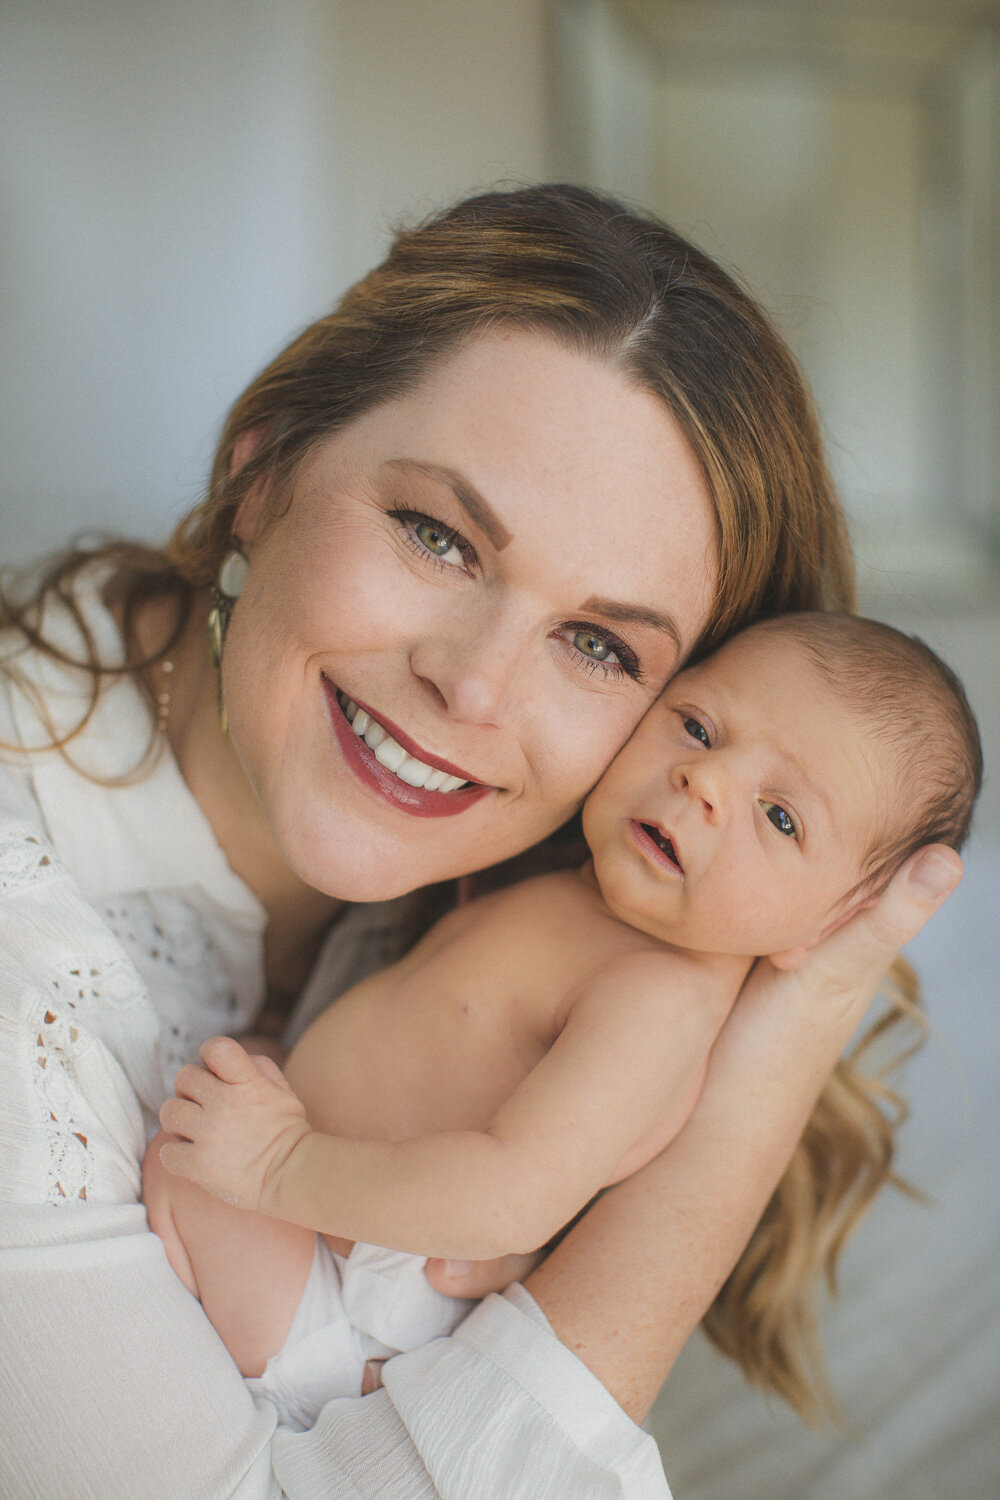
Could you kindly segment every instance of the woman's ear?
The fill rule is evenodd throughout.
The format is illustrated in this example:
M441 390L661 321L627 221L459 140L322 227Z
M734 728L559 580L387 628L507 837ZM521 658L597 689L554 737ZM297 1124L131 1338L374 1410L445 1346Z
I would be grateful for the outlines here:
M260 479L244 497L237 509L233 522L233 533L242 543L251 543L255 538L261 523L266 495L266 486ZM251 460L265 438L266 432L261 426L241 433L234 443L230 467L230 477L234 476Z

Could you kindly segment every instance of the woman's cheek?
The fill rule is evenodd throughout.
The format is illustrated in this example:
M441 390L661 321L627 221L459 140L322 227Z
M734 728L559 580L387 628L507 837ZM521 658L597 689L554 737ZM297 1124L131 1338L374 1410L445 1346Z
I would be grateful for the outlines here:
M442 591L434 587L425 567L401 555L401 545L392 534L374 534L366 527L342 527L338 545L309 560L305 577L300 578L297 603L300 631L313 650L340 653L355 646L370 650L381 645L392 645L411 641L415 629L427 630L443 612L448 602Z

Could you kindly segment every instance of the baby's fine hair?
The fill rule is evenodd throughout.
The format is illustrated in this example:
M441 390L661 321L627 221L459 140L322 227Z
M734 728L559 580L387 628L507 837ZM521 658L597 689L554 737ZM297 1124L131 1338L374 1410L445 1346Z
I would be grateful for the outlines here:
M845 613L796 613L770 620L755 628L793 638L833 692L859 712L893 754L897 777L897 793L881 813L879 834L863 865L862 887L877 892L912 854L925 845L939 843L960 850L969 833L974 805L982 784L983 760L978 726L959 677L922 641L881 622Z

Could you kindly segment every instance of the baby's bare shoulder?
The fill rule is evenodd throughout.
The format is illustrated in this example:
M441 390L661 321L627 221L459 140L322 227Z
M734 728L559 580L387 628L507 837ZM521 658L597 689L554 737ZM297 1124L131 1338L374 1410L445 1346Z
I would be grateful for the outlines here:
M412 953L416 964L441 961L469 963L481 974L489 966L500 984L513 974L520 980L531 973L533 985L547 989L575 983L582 972L601 963L620 942L619 923L601 914L579 873L570 871L540 876L488 894L452 911L436 925Z
M700 955L653 942L637 933L634 946L611 953L573 998L576 1003L612 1005L619 1011L631 1011L637 1015L669 1013L675 1022L687 1012L692 1018L712 1020L719 1005L731 1003L735 990L716 968L703 962Z
M456 909L445 918L451 932L457 933L473 928L480 932L496 928L508 934L513 930L525 932L557 933L560 922L584 922L592 916L592 899L578 871L563 871L531 878L477 898Z

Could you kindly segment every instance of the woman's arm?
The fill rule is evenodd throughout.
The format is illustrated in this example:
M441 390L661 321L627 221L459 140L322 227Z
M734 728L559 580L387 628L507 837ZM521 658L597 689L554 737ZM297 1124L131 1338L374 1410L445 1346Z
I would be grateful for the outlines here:
M838 1057L861 1021L879 981L900 947L914 936L960 881L962 864L953 851L935 846L909 860L877 903L823 943L796 972L779 972L766 962L758 963L713 1050L705 1086L688 1124L668 1149L634 1176L608 1191L524 1283L565 1345L578 1355L634 1419L642 1421L686 1340L698 1324L740 1254L780 1178L803 1127ZM435 1286L454 1295L479 1295L504 1278L502 1267L472 1268L471 1274L452 1278L441 1264L430 1269Z

